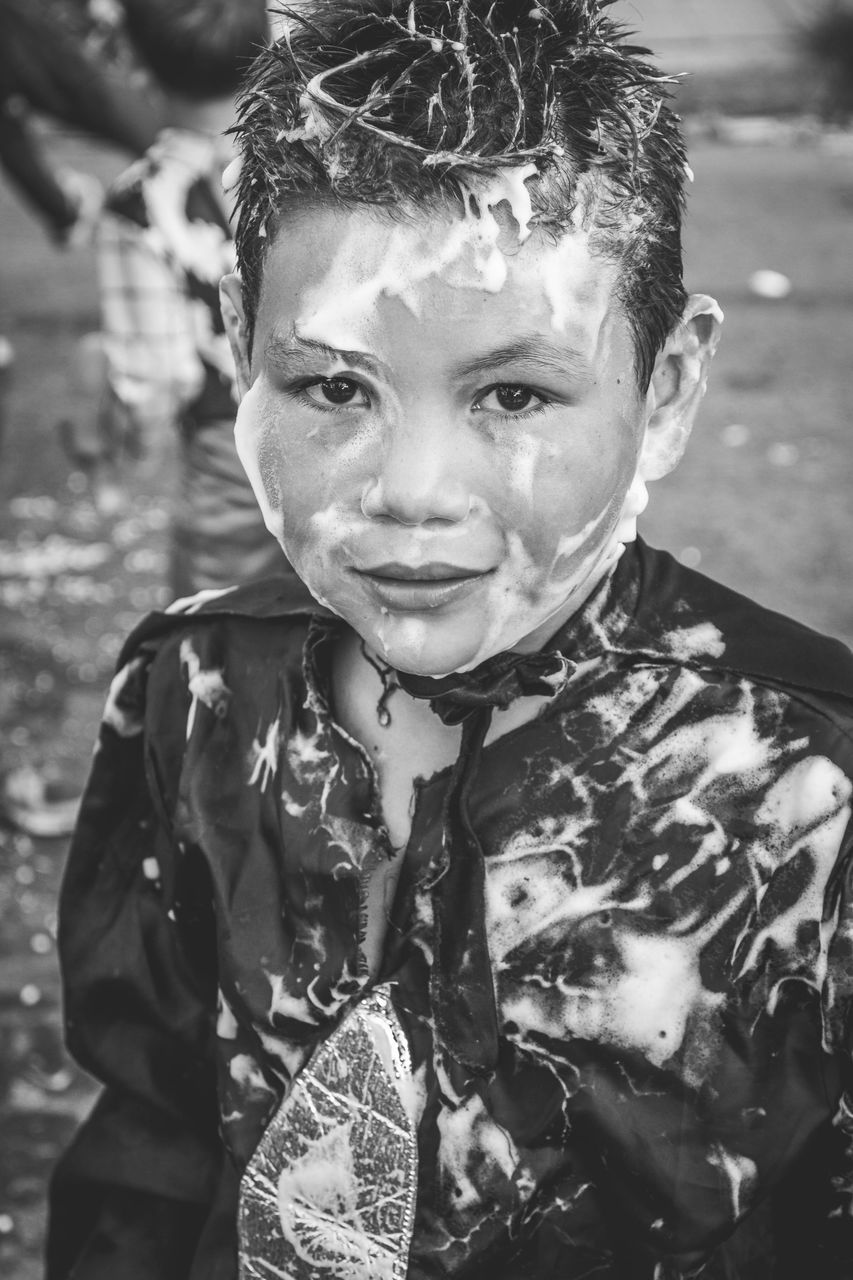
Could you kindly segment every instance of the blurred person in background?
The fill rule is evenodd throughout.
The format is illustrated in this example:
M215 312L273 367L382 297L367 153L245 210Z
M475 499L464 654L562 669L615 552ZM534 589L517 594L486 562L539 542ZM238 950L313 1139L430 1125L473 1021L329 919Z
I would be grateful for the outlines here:
M809 13L803 25L804 46L820 67L822 75L820 110L823 120L830 125L847 126L853 118L853 0L825 0Z
M136 457L144 455L166 431L178 428L181 442L181 484L173 525L170 589L179 597L287 571L282 551L266 530L234 447L234 369L220 314L218 282L234 265L234 250L221 174L232 158L231 140L224 132L233 122L235 94L245 70L269 34L264 0L124 0L126 30L135 51L164 97L167 122L143 157L112 184L97 235L104 360L88 349L87 364L104 383L108 415L119 449Z
M90 234L100 209L102 190L94 176L55 166L32 128L31 117L34 112L86 132L135 155L142 154L157 135L156 110L142 89L122 82L121 88L103 72L69 31L60 26L43 0L0 0L0 164L32 210L39 216L51 238L58 244L74 243Z
M71 31L62 27L43 0L0 0L0 167L57 246L73 246L90 239L102 206L103 192L100 182L92 175L56 165L33 128L32 115L42 115L106 141L134 155L142 154L157 134L157 108L142 87L123 82L119 93L118 84L102 71ZM2 436L8 387L15 351L6 335L0 337L0 441Z
M47 117L138 157L155 139L159 125L158 105L143 83L113 73L85 47L81 32L58 20L57 13L45 0L0 0L0 166L55 245L70 249L90 241L101 213L104 191L95 176L57 164L33 124L33 117ZM78 799L60 778L48 778L25 765L0 779L0 814L20 829L34 836L57 836L72 829ZM2 444L15 352L10 338L0 333L0 440ZM87 335L72 357L72 375L86 390L92 380L93 350L98 344L97 335Z

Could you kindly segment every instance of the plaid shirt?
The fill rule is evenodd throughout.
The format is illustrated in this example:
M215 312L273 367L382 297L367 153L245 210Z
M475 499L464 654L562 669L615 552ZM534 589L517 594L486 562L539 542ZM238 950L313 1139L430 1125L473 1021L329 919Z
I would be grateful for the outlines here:
M107 196L105 215L98 232L98 261L103 330L112 392L139 426L147 428L170 424L190 414L196 422L233 416L235 405L233 390L234 370L219 308L218 285L221 276L234 268L234 246L217 191L219 181L213 141L200 134L170 128L161 132L150 150L118 179Z

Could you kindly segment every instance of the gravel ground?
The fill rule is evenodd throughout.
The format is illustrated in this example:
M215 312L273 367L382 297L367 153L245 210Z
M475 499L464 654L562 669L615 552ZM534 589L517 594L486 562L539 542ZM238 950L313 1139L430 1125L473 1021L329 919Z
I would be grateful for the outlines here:
M810 129L774 129L770 126L714 142L706 127L692 149L696 175L687 228L687 277L690 288L715 292L727 314L726 331L690 454L676 477L657 485L644 531L649 540L669 546L686 561L784 611L853 643L853 596L848 588L853 525L849 398L853 324L853 150L844 136L822 137ZM17 350L14 375L6 390L0 485L0 771L31 767L78 787L85 777L97 720L120 639L142 612L162 600L172 446L122 478L108 510L96 508L84 472L71 469L58 443L56 423L64 415L89 411L68 386L65 366L74 340L97 324L91 253L54 251L6 188L0 185L0 328ZM58 1032L60 1008L55 956L55 900L67 842L28 838L8 826L0 831L0 1275L13 1280L39 1277L45 1181L52 1162L93 1096L93 1085L64 1057ZM120 157L61 136L53 142L60 159L107 177L116 171ZM774 300L754 293L749 280L759 269L780 272L790 284L787 296Z

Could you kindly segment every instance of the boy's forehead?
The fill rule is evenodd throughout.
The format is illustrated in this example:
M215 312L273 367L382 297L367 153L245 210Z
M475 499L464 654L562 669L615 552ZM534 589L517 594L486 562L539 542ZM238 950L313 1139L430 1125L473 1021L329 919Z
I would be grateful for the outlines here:
M258 319L260 327L279 344L297 337L344 351L364 345L365 331L390 304L425 326L437 314L448 326L472 324L480 336L514 336L529 343L538 333L544 344L581 346L591 360L603 326L622 312L616 297L617 272L613 262L595 251L588 231L573 228L557 235L549 229L533 227L521 238L517 221L501 214L489 221L467 219L451 208L438 206L390 212L365 206L341 208L318 202L284 215L266 252Z
M321 197L309 197L284 206L272 226L267 222L263 233L268 251L283 238L298 251L325 256L343 243L359 245L368 258L387 251L387 243L404 238L427 254L430 248L443 250L443 261L448 261L452 246L476 245L482 250L494 244L510 259L529 243L534 254L555 250L587 256L603 273L613 272L613 257L597 250L595 228L575 221L564 227L538 222L532 208L525 214L523 206L503 199L484 212L468 207L463 211L455 200L434 198L418 204L400 201L392 205L335 202Z

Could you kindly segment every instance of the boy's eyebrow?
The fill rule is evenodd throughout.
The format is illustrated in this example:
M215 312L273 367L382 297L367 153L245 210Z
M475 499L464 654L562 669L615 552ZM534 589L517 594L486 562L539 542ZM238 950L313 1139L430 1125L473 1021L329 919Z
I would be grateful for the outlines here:
M336 349L320 341L299 334L294 325L286 337L275 333L271 334L265 345L264 352L266 359L270 362L285 368L301 356L308 358L321 358L329 362L341 360L349 365L363 368L370 372L376 372L377 362L364 352Z
M478 355L458 362L452 367L451 374L456 379L462 379L518 361L540 368L546 374L574 377L584 381L592 380L593 372L586 358L579 352L569 347L556 346L537 333L527 335ZM375 374L382 363L362 351L338 349L318 340L299 334L294 324L286 336L272 333L264 347L264 355L269 362L287 370L300 357L315 360L319 358L329 362L340 361Z
M592 370L586 358L579 352L569 347L558 347L550 343L539 334L532 334L495 348L469 360L464 360L455 365L453 371L455 377L462 378L487 371L501 365L521 361L533 366L539 366L544 372L563 376L567 374L585 380L592 379Z

